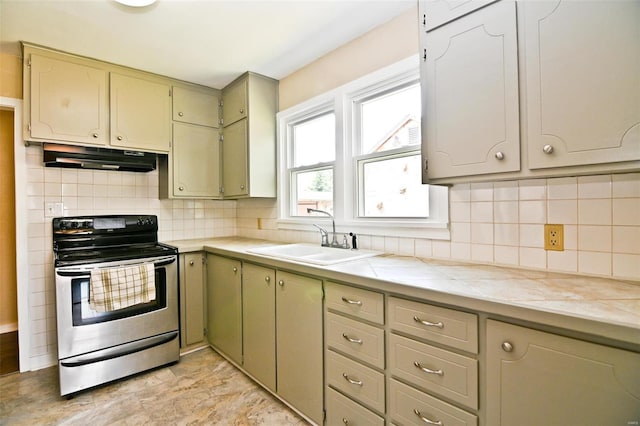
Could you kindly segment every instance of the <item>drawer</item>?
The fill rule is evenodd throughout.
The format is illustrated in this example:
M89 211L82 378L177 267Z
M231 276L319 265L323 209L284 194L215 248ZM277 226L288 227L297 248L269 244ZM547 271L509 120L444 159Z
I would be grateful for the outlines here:
M327 351L326 367L327 371L327 384L332 387L339 390L346 395L381 413L385 413L385 385L384 374L374 370L336 353L331 351Z
M326 337L328 346L381 369L385 367L384 356L384 330L332 313L326 313Z
M448 426L476 426L478 422L477 416L474 415L411 387L392 379L390 382L390 414L393 421L405 425L414 425L423 426L427 424L440 424ZM427 420L432 422L434 423L428 423Z
M384 298L382 294L367 290L360 289L331 282L325 283L325 302L328 309L357 317L380 325L384 324Z
M390 297L388 300L389 322L391 329L420 338L429 340L473 353L478 353L478 320L477 315L417 302Z
M336 391L330 388L327 389L326 410L326 425L373 426L384 426L384 419Z
M477 360L441 349L403 337L391 334L389 341L389 367L391 374L426 390L453 400L473 409L478 409L478 364Z

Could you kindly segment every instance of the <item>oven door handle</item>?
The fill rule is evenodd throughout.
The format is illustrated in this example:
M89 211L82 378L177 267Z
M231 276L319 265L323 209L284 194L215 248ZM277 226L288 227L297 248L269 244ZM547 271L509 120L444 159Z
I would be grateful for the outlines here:
M68 277L72 277L87 276L91 270L96 268L84 266L77 266L75 267L71 266L69 267L64 267L56 268L55 272L57 276ZM154 262L154 266L157 268L165 266L176 262L177 256L169 256L160 259ZM144 263L128 263L126 264L118 265L114 265L110 267L122 267L138 265ZM99 268L100 269L109 269L109 267Z
M77 367L111 359L135 353L161 345L176 339L178 335L178 331L167 333L138 341L125 344L114 347L101 350L87 354L69 358L60 361L61 366L68 367Z

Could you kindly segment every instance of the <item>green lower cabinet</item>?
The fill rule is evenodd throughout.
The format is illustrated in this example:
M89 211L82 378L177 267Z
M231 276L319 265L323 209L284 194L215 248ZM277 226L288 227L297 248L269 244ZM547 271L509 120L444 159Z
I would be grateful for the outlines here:
M231 259L207 253L207 326L209 343L216 349L238 364L242 365L242 264L239 260Z

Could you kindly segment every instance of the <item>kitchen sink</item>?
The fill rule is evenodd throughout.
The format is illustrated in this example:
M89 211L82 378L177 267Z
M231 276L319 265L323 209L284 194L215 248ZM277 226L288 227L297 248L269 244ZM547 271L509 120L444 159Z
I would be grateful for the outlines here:
M375 251L359 249L355 250L336 248L324 247L317 245L302 243L290 244L262 247L247 250L247 252L275 258L285 259L304 263L308 263L320 265L328 265L381 255L383 253Z

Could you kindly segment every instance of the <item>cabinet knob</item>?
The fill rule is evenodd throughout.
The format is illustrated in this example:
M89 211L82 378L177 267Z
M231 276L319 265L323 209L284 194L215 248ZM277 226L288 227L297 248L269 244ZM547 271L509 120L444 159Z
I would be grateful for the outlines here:
M279 280L278 283L278 285L282 287L283 285L284 287L284 282L283 280Z
M118 136L115 138L119 141L122 141L123 139L123 137L122 136Z
M234 273L237 273L238 269L237 267L234 267L232 268Z
M194 265L194 261L192 259L189 263L189 265L193 266Z
M506 341L501 344L502 349L506 352L512 352L514 348L512 344L510 342Z
M183 185L182 187L181 185L178 189L180 190L178 191L183 191L184 189Z
M100 135L96 132L95 131L92 135L93 138L98 138L99 136Z
M548 144L543 147L543 152L546 154L552 154L554 151L554 149L552 145L548 145Z
M498 160L503 160L505 157L504 153L500 151L499 151L495 153L495 158Z
M245 189L245 185L243 183L241 186L240 184L240 189L243 190Z
M242 114L244 113L244 108L240 108L239 112Z
M270 276L265 276L265 282L269 283L271 279Z
M344 425L348 425L349 423L348 419L344 418L342 418L342 421Z
M183 117L184 113L183 115L183 112L178 112L178 116L181 117Z

